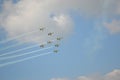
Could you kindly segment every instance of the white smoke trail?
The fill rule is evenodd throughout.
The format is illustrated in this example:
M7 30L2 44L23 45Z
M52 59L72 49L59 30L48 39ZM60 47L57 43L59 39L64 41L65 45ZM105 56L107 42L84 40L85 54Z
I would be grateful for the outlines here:
M8 42L12 40L16 40L15 39L23 37L29 34L35 33L36 32L40 30L35 30L27 33L25 33L24 34L11 38L10 38L6 40L0 41L0 44Z
M54 52L48 52L46 53L45 53L33 56L29 57L19 60L14 61L1 64L0 63L0 67L2 67L13 64L21 62L32 59L42 56L47 55L52 53ZM36 50L36 52L37 52L37 51Z
M25 43L21 42L13 45L8 46L4 48L1 48L0 51L6 50L10 48L18 46L23 44Z
M16 53L17 52L31 48L39 46L41 44L37 44L35 45L23 48L13 51L5 53L0 55L0 57L7 55ZM47 42L43 42L45 43L41 43L43 44L47 44ZM52 40L53 43L55 40Z
M23 44L27 43L27 41L23 41L25 42L20 42L13 45L8 46L4 48L1 48L0 51L6 50L10 48L11 48L22 45ZM34 40L33 39L33 41L34 41Z
M49 49L54 47L46 47L48 48L39 49L41 50L36 50L29 52L18 55L16 55L5 57L0 58L0 60L4 60L14 58L26 55L31 54L35 52L44 50Z
M23 48L10 52L5 53L0 55L0 57L3 56L10 54L11 54L24 50L35 47L39 46L40 45L38 44L35 45Z

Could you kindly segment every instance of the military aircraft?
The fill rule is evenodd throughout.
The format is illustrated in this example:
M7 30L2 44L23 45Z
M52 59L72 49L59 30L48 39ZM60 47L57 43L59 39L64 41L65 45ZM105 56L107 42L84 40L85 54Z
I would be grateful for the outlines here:
M47 36L51 36L55 33L51 32L47 34L49 35Z
M55 47L59 47L59 44L55 44Z
M56 39L60 41L62 38L63 37L57 37Z
M58 50L54 50L54 53L58 53Z
M40 31L42 31L46 28L42 27L41 26Z
M49 44L50 44L53 42L51 41L46 42Z
M40 45L41 48L45 48L44 47L43 43L42 45Z

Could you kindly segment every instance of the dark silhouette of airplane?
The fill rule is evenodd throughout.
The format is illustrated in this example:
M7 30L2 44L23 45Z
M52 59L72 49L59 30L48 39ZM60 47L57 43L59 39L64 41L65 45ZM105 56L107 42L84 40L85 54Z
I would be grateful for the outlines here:
M54 53L58 53L58 50L54 50Z
M55 47L59 47L59 44L55 44Z
M46 42L49 44L50 44L53 42L51 41Z
M47 36L51 36L55 33L51 32L47 34L49 35Z
M60 41L62 38L63 37L57 37L56 39Z
M42 31L46 28L42 27L41 26L40 31Z
M43 43L42 45L40 45L41 48L45 48L44 47Z

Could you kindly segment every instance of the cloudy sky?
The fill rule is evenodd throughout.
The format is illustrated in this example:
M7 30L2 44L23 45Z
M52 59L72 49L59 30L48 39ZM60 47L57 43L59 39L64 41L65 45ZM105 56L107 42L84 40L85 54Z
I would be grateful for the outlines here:
M120 0L0 0L0 79L3 80L120 80ZM57 41L56 38L59 37L63 37L63 41ZM59 43L60 44L59 48L54 47L54 45ZM59 49L58 54L54 54L54 50ZM46 44L44 48L38 47L42 44ZM47 44L46 45L47 41L52 41L52 44ZM41 27L45 27L43 31L39 31ZM48 36L48 33L52 33L54 34L52 36Z

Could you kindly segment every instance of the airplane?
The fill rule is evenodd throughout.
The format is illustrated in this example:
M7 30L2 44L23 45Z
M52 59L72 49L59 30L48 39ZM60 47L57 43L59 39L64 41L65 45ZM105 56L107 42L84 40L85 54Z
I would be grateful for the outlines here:
M59 37L55 39L60 40L63 39L61 38L63 37Z
M59 44L55 44L55 47L59 47Z
M54 53L58 53L58 50L54 50Z
M44 47L43 43L42 45L40 45L41 48L45 48Z
M40 31L43 31L44 29L44 27L40 28Z
M52 36L53 34L53 32L51 32L47 34L49 35L47 36Z
M50 44L53 42L51 41L46 42L49 44Z

